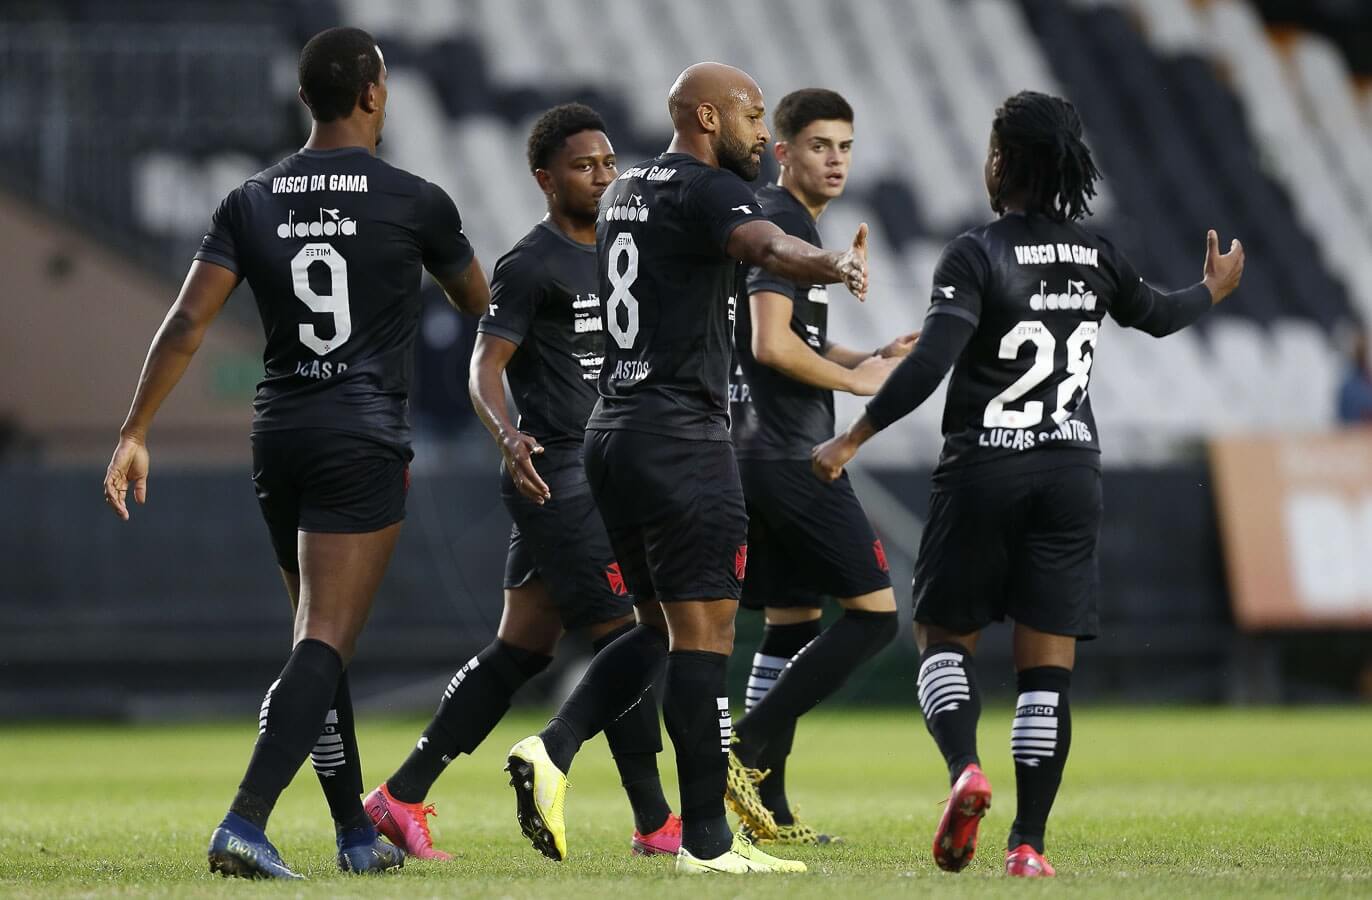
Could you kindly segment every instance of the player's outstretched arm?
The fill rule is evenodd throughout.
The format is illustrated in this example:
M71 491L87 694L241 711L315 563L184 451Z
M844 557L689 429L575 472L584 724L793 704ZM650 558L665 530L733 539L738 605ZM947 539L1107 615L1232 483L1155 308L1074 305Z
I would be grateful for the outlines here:
M533 465L532 457L543 453L544 449L534 437L518 430L509 415L502 376L517 347L514 342L483 332L478 334L470 366L469 392L475 411L500 448L507 468L516 487L523 495L540 505L550 498L550 490Z
M812 468L817 477L826 481L837 479L862 445L878 432L911 412L930 396L963 351L975 330L973 325L961 317L933 311L926 317L925 326L911 352L905 356L862 414L845 430L812 450Z
M749 297L752 326L751 352L758 362L804 384L828 390L838 390L861 396L869 396L877 392L899 360L865 353L851 365L845 365L815 351L791 329L793 302L788 296L771 291L757 291Z
M867 225L861 224L849 249L841 252L823 250L787 233L774 223L764 220L752 220L735 227L728 239L726 250L729 255L751 265L755 265L796 283L842 283L861 300L865 299L867 288Z
M823 352L825 358L848 368L855 368L873 356L885 358L902 358L912 350L921 333L917 331L896 338L874 351L868 352L851 348L832 342L827 343Z
M455 273L435 278L443 289L450 304L460 311L475 316L484 315L489 307L490 299L490 292L488 284L478 259L474 256L467 267Z
M146 358L129 412L120 431L120 437L104 479L104 498L123 521L130 518L125 497L131 484L138 504L145 503L149 463L146 436L157 411L180 379L201 343L206 329L218 314L239 281L237 274L217 264L200 260L193 262L176 300L156 333Z
M1112 308L1111 313L1120 323L1157 337L1169 335L1193 324L1213 306L1219 304L1237 288L1241 279L1245 259L1242 244L1236 239L1232 240L1228 253L1220 254L1217 232L1213 229L1207 232L1207 246L1202 281L1187 288L1169 292L1162 292L1139 280L1136 290L1128 302Z

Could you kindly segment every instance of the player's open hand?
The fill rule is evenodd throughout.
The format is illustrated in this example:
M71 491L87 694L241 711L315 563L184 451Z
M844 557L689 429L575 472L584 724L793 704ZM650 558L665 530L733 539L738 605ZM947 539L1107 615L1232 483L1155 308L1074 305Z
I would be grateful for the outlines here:
M822 481L831 482L840 477L846 465L857 453L858 445L848 439L845 431L812 449L811 458L813 472Z
M922 332L916 331L898 337L877 351L877 355L886 358L900 358L910 354Z
M839 260L838 266L841 279L849 291L861 301L865 301L868 283L867 264L867 250L868 226L864 223L860 225L849 249L843 253Z
M1213 303L1218 304L1238 287L1244 267L1245 257L1243 246L1239 240L1233 238L1228 252L1223 254L1219 253L1219 239L1216 231L1212 229L1207 232L1207 250L1204 268L1204 283L1210 291Z
M501 449L507 469L516 488L526 497L540 506L551 497L550 489L540 476L534 466L532 456L544 454L544 449L535 438L522 432L518 432L501 440Z
M900 362L900 358L893 356L872 356L865 359L850 371L850 379L849 392L858 396L872 396L879 390Z
M121 436L104 478L103 491L105 501L122 520L127 521L130 517L126 502L126 495L131 484L135 501L140 505L146 503L149 454L142 440L133 437Z

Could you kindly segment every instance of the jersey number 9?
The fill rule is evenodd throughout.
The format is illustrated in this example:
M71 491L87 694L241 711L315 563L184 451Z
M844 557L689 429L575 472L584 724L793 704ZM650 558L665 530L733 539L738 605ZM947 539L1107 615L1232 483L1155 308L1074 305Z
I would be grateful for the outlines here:
M299 324L299 341L317 355L323 356L343 345L351 335L351 325L346 260L328 243L307 243L291 260L291 271L295 295L314 313L332 315L334 336L327 339L320 338L313 323L304 322ZM321 263L328 267L330 281L329 294L320 296L310 285L309 270L314 263Z

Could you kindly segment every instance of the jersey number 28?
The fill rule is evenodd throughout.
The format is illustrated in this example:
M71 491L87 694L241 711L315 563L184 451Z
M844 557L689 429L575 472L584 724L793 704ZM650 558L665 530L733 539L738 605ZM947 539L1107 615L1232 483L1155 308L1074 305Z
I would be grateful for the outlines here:
M998 356L1004 361L1018 358L1020 347L1028 341L1036 350L1031 368L988 403L983 416L983 427L1017 429L1034 427L1042 423L1044 416L1044 402L1039 400L1027 401L1020 410L1005 407L1033 390L1053 375L1056 340L1051 332L1041 321L1022 321L1012 327L1001 340ZM1066 376L1058 386L1055 409L1051 417L1054 424L1060 425L1068 419L1081 402L1072 403L1079 390L1085 397L1099 326L1098 322L1082 321L1066 341Z
M291 272L295 295L314 313L333 315L334 335L327 339L320 338L313 323L299 323L300 342L319 356L326 355L344 344L351 335L351 323L346 262L338 251L329 244L320 242L305 244L291 261ZM313 263L322 263L327 266L330 276L330 294L320 295L310 286L309 269Z

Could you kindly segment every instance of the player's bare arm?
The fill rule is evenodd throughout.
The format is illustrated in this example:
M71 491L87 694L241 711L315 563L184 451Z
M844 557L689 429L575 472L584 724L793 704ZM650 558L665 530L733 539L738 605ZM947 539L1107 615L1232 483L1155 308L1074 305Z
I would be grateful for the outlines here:
M490 298L489 286L478 259L474 257L467 267L460 272L441 278L434 277L443 289L450 304L461 312L476 316L484 315L489 306Z
M823 353L825 358L848 368L855 368L873 356L885 358L901 358L909 354L919 337L920 332L916 331L898 337L874 351L868 352L831 342L826 343Z
M866 354L849 366L817 353L789 327L794 303L785 295L769 291L760 291L749 296L750 312L753 324L751 350L758 362L805 384L829 390L839 390L861 396L869 396L875 393L898 363L898 359Z
M512 341L487 333L479 333L470 366L469 391L475 411L498 445L516 488L533 502L540 504L551 498L550 489L539 475L533 463L533 457L545 451L536 438L519 430L509 416L503 379L504 371L518 347Z
M191 266L177 298L155 335L144 364L130 410L120 431L120 437L105 476L103 488L105 500L122 520L130 519L125 497L131 484L138 504L146 502L149 457L146 445L147 433L159 408L179 381L200 345L208 327L221 310L239 281L239 276L225 267L197 260Z
M787 233L770 221L752 221L740 225L730 235L726 249L729 255L751 265L756 265L793 282L825 284L841 283L860 300L865 300L867 289L867 225L860 225L849 248L841 252L823 250Z

